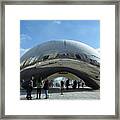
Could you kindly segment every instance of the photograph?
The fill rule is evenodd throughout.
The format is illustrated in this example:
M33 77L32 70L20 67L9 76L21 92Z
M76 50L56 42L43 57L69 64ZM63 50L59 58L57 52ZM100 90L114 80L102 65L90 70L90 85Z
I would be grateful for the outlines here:
M20 100L51 100L100 100L100 42L100 20L26 20L22 19L24 20L20 20Z

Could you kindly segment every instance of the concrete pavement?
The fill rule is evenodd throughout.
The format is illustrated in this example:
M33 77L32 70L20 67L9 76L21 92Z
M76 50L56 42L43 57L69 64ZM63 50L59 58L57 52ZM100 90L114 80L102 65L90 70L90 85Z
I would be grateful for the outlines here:
M49 97L48 100L99 100L100 98L100 90L82 90L80 91L74 91L64 92L62 96L60 93L61 92L53 93L49 93ZM44 99L45 97L45 96L43 92L42 91L41 98L42 99L36 99L36 95L35 90L32 94L32 100L46 100ZM26 93L22 94L20 96L21 101L22 100L26 100Z

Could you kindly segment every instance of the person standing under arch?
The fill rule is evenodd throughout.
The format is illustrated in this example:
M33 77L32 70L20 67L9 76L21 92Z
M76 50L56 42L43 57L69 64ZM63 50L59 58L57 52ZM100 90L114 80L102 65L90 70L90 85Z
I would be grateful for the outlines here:
M41 94L42 82L42 78L40 76L40 78L36 80L37 93L37 95L36 99L39 99L37 98L41 99Z
M68 91L69 88L69 84L70 86L69 81L69 79L67 79L66 82L66 88Z
M61 84L61 95L63 95L64 83L62 79Z
M77 85L77 81L75 80L74 79L73 85L73 89L76 89Z
M27 100L31 100L32 98L31 94L33 87L33 76L29 82L28 80L28 84L26 92L27 90L27 97L26 95Z
M49 98L48 97L48 93L49 85L49 81L46 79L44 83L43 90L44 88L45 95L45 99Z

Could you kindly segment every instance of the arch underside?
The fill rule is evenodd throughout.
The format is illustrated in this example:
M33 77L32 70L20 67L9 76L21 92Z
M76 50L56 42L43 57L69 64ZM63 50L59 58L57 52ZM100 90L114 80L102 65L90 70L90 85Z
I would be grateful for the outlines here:
M80 78L73 74L69 72L64 71L66 72L61 71L63 72L58 72L51 75L46 78L49 80L54 80L55 78L62 77L67 78L71 80L80 80Z
M56 73L64 72L62 73L66 72L70 73L74 75L83 80L84 80L85 84L89 87L93 88L94 89L99 89L100 87L100 81L98 80L96 80L92 78L87 74L78 70L72 68L66 67L45 67L41 68L37 67L38 68L34 67L32 68L31 68L21 71L20 76L22 77L19 79L23 79L27 80L31 78L31 75L34 75L37 79L37 77L41 76L43 79L48 77Z

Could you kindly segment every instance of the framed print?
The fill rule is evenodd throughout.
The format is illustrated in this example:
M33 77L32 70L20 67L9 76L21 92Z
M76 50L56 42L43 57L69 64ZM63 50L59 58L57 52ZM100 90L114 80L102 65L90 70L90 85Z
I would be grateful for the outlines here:
M31 1L1 2L2 8L1 18L2 22L1 27L1 89L1 118L6 119L61 119L107 119L119 119L119 95L118 91L119 87L118 51L119 45L119 1L80 1Z

